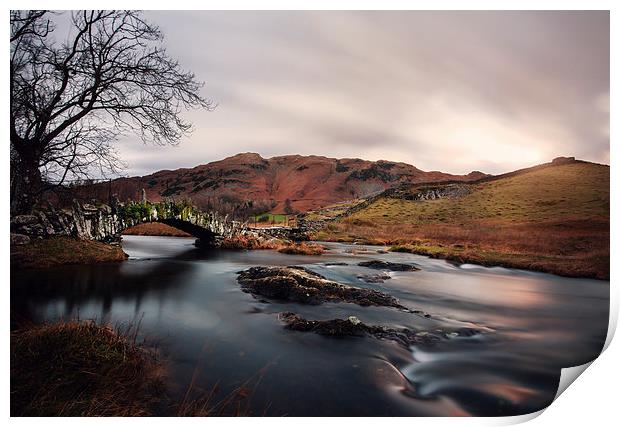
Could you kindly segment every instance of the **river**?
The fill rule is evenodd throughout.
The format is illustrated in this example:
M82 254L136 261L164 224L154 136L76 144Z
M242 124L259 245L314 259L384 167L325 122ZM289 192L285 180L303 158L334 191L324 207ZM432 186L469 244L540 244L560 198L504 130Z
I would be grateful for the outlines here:
M329 249L323 256L298 256L269 251L205 251L194 248L192 239L164 237L124 236L123 248L131 257L125 263L57 267L45 270L11 271L11 324L25 320L38 322L78 318L109 322L120 327L138 326L139 337L157 348L168 367L170 396L180 401L186 394L191 399L210 395L210 404L226 415L230 406L242 405L244 414L304 416L346 415L351 416L388 416L513 415L533 412L548 405L556 393L561 368L582 364L595 358L602 349L608 324L609 281L575 279L511 269L461 265L410 254L382 253L378 247L325 243ZM258 265L301 265L340 283L379 290L395 296L405 306L432 314L429 318L385 307L366 307L345 303L329 303L312 306L257 299L241 290L236 281L238 271ZM355 316L367 324L432 331L466 326L480 329L482 334L444 339L435 344L407 348L395 342L368 337L336 338L285 329L276 314L290 310L309 319L322 320ZM366 283L357 276L378 272L355 264L372 259L417 265L421 271L389 273L390 278L382 283ZM242 403L226 403L232 395Z

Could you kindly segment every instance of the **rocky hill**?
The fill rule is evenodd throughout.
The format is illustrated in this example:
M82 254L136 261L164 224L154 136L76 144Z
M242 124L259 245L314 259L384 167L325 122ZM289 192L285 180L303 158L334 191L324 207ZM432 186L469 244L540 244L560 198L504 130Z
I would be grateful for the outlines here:
M244 153L189 169L165 170L141 177L124 178L113 181L110 191L106 183L97 186L99 192L104 193L112 191L122 199L140 197L143 188L149 200L158 201L166 197L178 199L191 199L198 207L207 208L219 203L232 205L251 201L255 211L268 211L282 213L289 211L303 211L347 200L365 197L403 183L456 181L472 181L488 175L477 171L464 175L454 175L436 171L426 172L408 164L381 160L376 162L357 159L338 159L319 156L308 156L292 155L264 158L255 153Z

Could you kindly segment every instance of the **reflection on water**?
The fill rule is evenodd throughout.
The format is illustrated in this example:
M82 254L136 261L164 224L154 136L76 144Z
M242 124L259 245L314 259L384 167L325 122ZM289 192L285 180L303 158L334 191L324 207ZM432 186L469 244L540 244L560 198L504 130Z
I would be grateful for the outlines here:
M11 275L11 305L13 326L26 319L37 322L62 318L93 318L118 324L139 323L141 335L158 347L170 364L171 395L181 396L195 376L194 394L207 393L217 384L216 401L249 380L254 380L249 404L254 414L293 415L511 415L535 411L547 405L555 395L561 368L585 363L598 355L605 340L609 305L609 282L568 278L508 269L461 266L410 254L351 254L351 245L329 244L330 250L324 256L290 256L271 251L236 252L230 251L201 251L193 247L193 239L125 236L123 247L131 258L124 263L84 266L69 266L41 271L13 271ZM315 306L259 301L239 290L235 272L256 265L304 265L333 280L390 293L406 305L432 314L430 319L383 307L362 307L352 304L326 304ZM289 310L311 319L329 319L354 315L366 323L429 330L475 326L487 332L481 335L443 340L435 346L416 346L407 350L394 342L365 338L333 338L285 330L275 314ZM357 276L376 272L354 264L369 259L415 263L422 271L390 273L391 279L374 285L360 281ZM348 265L324 265L337 261Z

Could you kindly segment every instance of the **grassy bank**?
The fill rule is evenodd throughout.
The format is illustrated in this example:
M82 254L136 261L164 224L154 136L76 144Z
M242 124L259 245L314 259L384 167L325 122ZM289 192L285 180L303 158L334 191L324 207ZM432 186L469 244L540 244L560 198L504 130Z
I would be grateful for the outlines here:
M187 233L163 223L153 222L149 223L143 223L127 229L122 234L129 235L152 236L186 237L193 237Z
M116 262L125 260L127 256L120 247L107 244L101 242L64 237L58 237L47 239L33 239L29 244L10 246L11 267L20 268L44 268L66 264L86 264L106 262Z
M558 166L553 166L496 180L473 185L471 193L462 197L420 201L383 198L343 219L329 223L326 228L316 233L314 239L396 246L397 250L485 265L500 265L548 272L569 276L609 279L609 167L588 163L575 163Z
M135 416L152 415L155 408L160 401L163 388L163 368L152 353L138 345L129 337L119 334L109 327L97 325L91 322L72 322L35 326L11 332L10 372L11 376L11 416Z

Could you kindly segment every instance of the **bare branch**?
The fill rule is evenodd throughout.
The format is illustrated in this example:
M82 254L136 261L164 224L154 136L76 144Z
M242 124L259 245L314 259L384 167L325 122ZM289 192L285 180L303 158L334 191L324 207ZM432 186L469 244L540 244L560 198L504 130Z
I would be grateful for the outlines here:
M121 134L135 133L145 142L161 144L175 144L192 129L191 124L183 119L182 112L191 108L212 108L212 104L200 94L203 83L196 80L195 75L182 69L177 61L169 57L162 45L162 35L158 28L145 20L138 11L78 11L71 14L72 31L69 40L58 44L52 37L55 27L49 11L11 11L11 150L21 167L40 168L45 176L53 174L64 180L68 175L85 175L89 169L115 170L120 163L113 150L113 143Z

